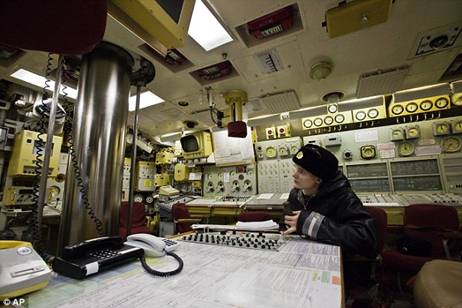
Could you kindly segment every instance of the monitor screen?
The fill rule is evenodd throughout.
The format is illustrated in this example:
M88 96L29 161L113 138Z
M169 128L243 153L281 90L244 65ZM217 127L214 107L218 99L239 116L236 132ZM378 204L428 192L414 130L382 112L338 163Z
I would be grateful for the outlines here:
M199 146L198 139L197 137L193 135L189 135L189 136L182 137L180 140L183 151L187 153L190 152L200 151L199 150Z

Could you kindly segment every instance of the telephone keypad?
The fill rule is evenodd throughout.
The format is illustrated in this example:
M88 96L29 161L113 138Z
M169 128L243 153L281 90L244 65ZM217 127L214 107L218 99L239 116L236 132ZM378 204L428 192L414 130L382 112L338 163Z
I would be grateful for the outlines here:
M102 249L104 250L100 250L89 253L89 256L94 257L100 260L107 259L120 255L118 252L110 249Z

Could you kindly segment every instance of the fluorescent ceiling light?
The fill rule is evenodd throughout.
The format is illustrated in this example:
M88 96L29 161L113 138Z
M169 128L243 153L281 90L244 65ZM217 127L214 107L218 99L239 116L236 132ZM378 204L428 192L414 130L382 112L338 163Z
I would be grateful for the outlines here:
M45 87L46 78L37 74L31 72L24 69L20 69L11 74L10 76L41 88ZM77 98L77 90L67 86L66 91L68 97L75 99ZM49 88L46 89L53 92L55 84L54 80L49 80ZM62 84L60 87L60 94L64 96L63 90L64 86Z
M191 37L207 51L227 43L233 40L232 38L220 23L201 0L196 0L188 32Z
M154 105L164 102L164 100L153 93L149 91L145 91L147 92L143 92L140 96L140 102L139 109L145 108ZM136 95L130 97L129 102L129 111L134 111L136 106Z

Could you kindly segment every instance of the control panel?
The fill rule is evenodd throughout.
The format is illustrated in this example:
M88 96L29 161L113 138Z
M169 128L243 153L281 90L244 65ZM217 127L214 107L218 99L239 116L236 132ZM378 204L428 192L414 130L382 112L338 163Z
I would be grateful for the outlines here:
M204 166L204 196L207 197L223 196L236 197L247 197L256 194L256 169L254 164L228 167Z

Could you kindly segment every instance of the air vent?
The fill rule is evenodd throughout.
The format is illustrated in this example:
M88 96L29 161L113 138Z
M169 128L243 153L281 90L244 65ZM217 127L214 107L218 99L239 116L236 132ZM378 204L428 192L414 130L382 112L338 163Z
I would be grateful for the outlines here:
M271 113L278 113L297 109L301 108L299 100L294 90L291 90L283 92L273 93L260 97L260 103Z
M277 72L282 70L284 68L283 67L279 54L276 50L277 49L272 49L267 51L259 53L254 56L258 67L260 72L264 74L269 74Z
M403 82L409 70L409 65L402 66L388 69L384 70L378 70L360 75L357 85L356 97L360 98L391 93L392 93L400 89Z

